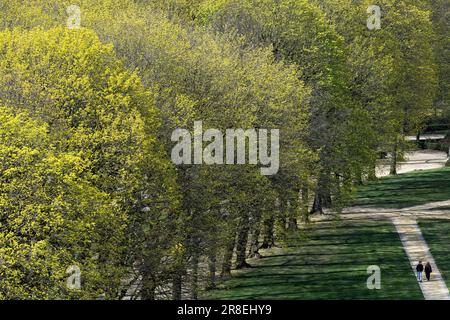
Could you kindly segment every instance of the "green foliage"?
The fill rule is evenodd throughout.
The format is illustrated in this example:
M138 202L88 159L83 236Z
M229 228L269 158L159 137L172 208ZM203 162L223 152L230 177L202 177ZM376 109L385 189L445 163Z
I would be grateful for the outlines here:
M369 115L350 95L348 88L350 83L350 74L345 62L346 54L343 39L327 22L323 13L317 6L308 1L278 1L275 6L272 1L231 1L206 1L201 8L198 19L200 23L207 24L217 31L235 33L244 37L249 44L259 46L271 46L275 59L287 61L297 67L300 77L312 90L310 102L311 118L309 125L309 134L306 140L310 148L319 154L319 164L311 174L319 200L333 195L337 209L344 204L348 194L351 177L361 175L374 161L373 151L369 150L373 139L373 131L367 130L366 122L369 121Z
M24 257L14 262L14 254L7 271L20 272L31 280L22 289L19 276L14 278L22 293L4 289L6 297L25 298L56 298L65 296L62 279L66 268L72 264L78 265L83 271L83 290L79 295L93 298L105 293L107 297L117 297L119 293L126 239L127 217L132 211L131 197L139 186L144 150L150 150L155 142L156 118L150 94L144 90L136 74L126 71L120 61L116 58L111 45L103 45L92 31L75 31L60 28L47 31L37 29L27 32L17 30L0 32L0 80L2 88L8 86L8 91L1 94L1 103L14 106L16 111L29 117L45 125L35 131L28 126L18 133L17 150L2 149L8 157L2 174L4 194L10 197L4 203L15 208L17 219L7 207L1 210L8 224L2 225L2 237L10 235L18 238L8 240L3 249ZM29 136L39 142L39 133L43 130L42 139L46 139L46 145L23 141ZM27 121L21 116L10 120L11 128ZM140 108L148 110L146 122L141 119ZM30 259L29 253L36 246L37 258ZM22 153L31 159L21 162L17 157ZM8 143L8 135L2 135L2 143ZM145 131L144 122L154 126ZM23 246L24 253L20 254L16 247ZM5 129L1 128L7 133L12 129Z
M53 299L65 297L92 298L107 292L107 286L119 286L118 265L112 271L109 263L117 263L116 255L120 253L120 243L115 241L116 248L114 252L103 243L111 236L105 234L114 230L115 235L120 237L123 230L123 216L116 206L111 203L107 194L94 186L83 172L87 171L89 163L75 152L58 150L51 142L49 135L49 126L11 108L1 107L0 112L0 156L1 162L0 198L1 226L0 239L0 275L2 279L0 286L0 299ZM69 291L66 286L66 268L75 264L83 270L83 291Z
M76 3L81 9L81 29L67 30L69 0L0 1L0 59L0 119L0 218L0 298L121 298L127 293L144 299L167 298L171 289L172 298L181 298L181 287L189 289L194 299L203 273L198 267L202 258L208 258L210 269L221 262L224 273L234 251L241 255L250 239L281 237L300 218L307 220L310 203L314 200L313 212L328 206L339 212L349 201L354 183L373 174L378 151L387 150L402 154L402 135L419 130L434 106L445 117L447 62L447 42L444 2L381 0L382 30L369 31L366 26L368 1L332 0L238 0L81 0ZM168 158L172 147L171 132L178 127L191 130L195 121L202 120L204 129L259 128L280 129L280 171L273 177L260 176L259 166L172 166ZM65 269L72 264L82 268L82 291L67 291ZM135 284L136 293L128 291Z

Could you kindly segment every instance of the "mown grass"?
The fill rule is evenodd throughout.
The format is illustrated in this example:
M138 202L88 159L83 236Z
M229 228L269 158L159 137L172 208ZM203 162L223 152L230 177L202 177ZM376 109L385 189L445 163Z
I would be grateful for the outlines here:
M353 205L360 206L370 206L384 208L405 208L425 204L431 202L450 200L450 168L442 168L442 169L419 171L383 178L378 181L369 183L358 190Z
M447 285L450 289L450 221L445 220L419 219L419 225L426 241L436 262Z
M394 299L423 299L422 295L394 227L390 222L371 221L371 222L324 222L315 224L306 231L307 238L291 239L289 247L262 252L266 257L259 260L250 260L253 268L234 273L231 279L220 283L220 289L206 292L203 297L209 299ZM366 283L368 276L366 268L371 265L378 265L381 269L381 290L368 290Z

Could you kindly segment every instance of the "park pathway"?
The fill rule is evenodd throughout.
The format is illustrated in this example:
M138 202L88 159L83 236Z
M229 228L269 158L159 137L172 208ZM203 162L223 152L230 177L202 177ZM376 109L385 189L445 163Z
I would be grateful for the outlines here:
M450 200L430 203L423 205L400 209L394 209L367 207L352 207L345 209L341 217L342 219L353 220L364 220L368 219L379 220L383 220L390 219L394 225L398 233L405 251L409 259L412 268L415 274L415 268L419 260L426 262L430 262L433 270L430 283L426 281L419 283L422 291L423 295L426 300L450 300L450 293L445 283L427 244L417 223L417 219L422 218L428 218L450 220L450 212L447 210L439 210L440 207L444 207L450 205Z
M409 259L412 268L414 273L418 261L426 262L430 262L433 271L430 282L425 280L419 284L425 299L428 300L450 300L450 294L448 289L434 260L429 248L415 219L408 217L403 217L399 216L391 219L399 235L405 251Z
M406 152L405 157L405 161L398 163L397 172L402 173L412 172L418 170L435 169L444 167L448 159L448 156L446 152L431 150L415 150L417 151ZM390 165L389 160L384 160L379 162L376 169L376 173L377 177L382 177L390 175Z

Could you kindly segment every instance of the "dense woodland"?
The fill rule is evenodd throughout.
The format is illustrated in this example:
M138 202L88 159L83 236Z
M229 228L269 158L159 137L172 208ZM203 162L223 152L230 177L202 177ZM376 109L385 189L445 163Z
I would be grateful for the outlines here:
M390 153L393 173L408 146L403 137L420 133L430 121L450 123L449 0L73 0L0 0L0 299L198 299L204 290L213 290L220 279L231 276L231 270L249 267L246 259L260 255L258 249L283 244L284 236L295 231L299 223L308 223L309 215L340 211L349 203L356 185L375 178L375 164L381 153ZM174 165L170 160L172 130L191 127L199 119L205 128L280 128L280 170L273 176L262 176L258 165ZM81 272L81 289L71 289L66 286L69 266L78 266ZM371 4L381 7L380 28L368 28ZM80 28L67 27L79 23Z

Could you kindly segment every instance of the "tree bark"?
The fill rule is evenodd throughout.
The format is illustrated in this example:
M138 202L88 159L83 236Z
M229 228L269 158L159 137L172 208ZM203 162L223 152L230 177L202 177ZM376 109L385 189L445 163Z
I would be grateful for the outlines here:
M330 207L332 203L331 199L330 190L330 186L329 175L327 174L321 174L321 175L318 182L316 190L312 209L310 213L312 214L317 212L321 214L323 214L323 208L325 208Z
M305 184L302 188L301 193L301 214L305 222L309 222L309 210L308 212L309 206L309 190L307 186Z
M143 272L142 283L142 287L140 291L141 299L144 300L155 300L155 295L156 287L155 283L156 283L155 279L148 273L150 272Z
M255 223L251 237L250 247L249 252L249 257L256 258L260 258L261 256L259 253L259 246L260 228L260 222L258 221L259 222Z
M297 221L296 212L298 201L298 199L293 199L295 200L288 200L286 210L287 210L288 222L287 230L292 231L297 230Z
M263 223L264 227L264 235L263 242L260 248L261 249L265 249L270 248L274 246L274 228L275 218L273 213L269 213L267 217L265 218Z
M191 265L192 267L191 283L190 297L193 301L198 299L198 270L199 258L198 253L199 252L195 251L192 257Z
M319 191L318 193L317 189L314 198L314 200L312 208L310 214L313 214L317 212L321 214L323 214L322 201L321 202Z
M235 245L235 237L233 232L233 237L229 241L225 249L222 265L221 276L224 277L230 276L231 272L232 258Z
M182 272L183 271L179 270L173 275L172 284L172 299L175 300L181 300L182 296Z
M247 213L241 218L241 223L239 229L236 246L237 259L236 260L236 269L241 269L251 267L246 261L246 251L248 240L248 235L250 226L249 225L249 217Z
M215 289L216 287L216 252L214 251L210 253L208 259L208 274L207 289L210 290Z
M375 181L377 180L376 173L376 164L372 165L374 166L371 166L368 177L369 182L370 181Z
M397 175L397 167L398 149L398 143L396 140L392 153L390 171L390 175Z
M293 231L298 229L297 220L295 217L290 217L289 219L288 226L288 230Z

